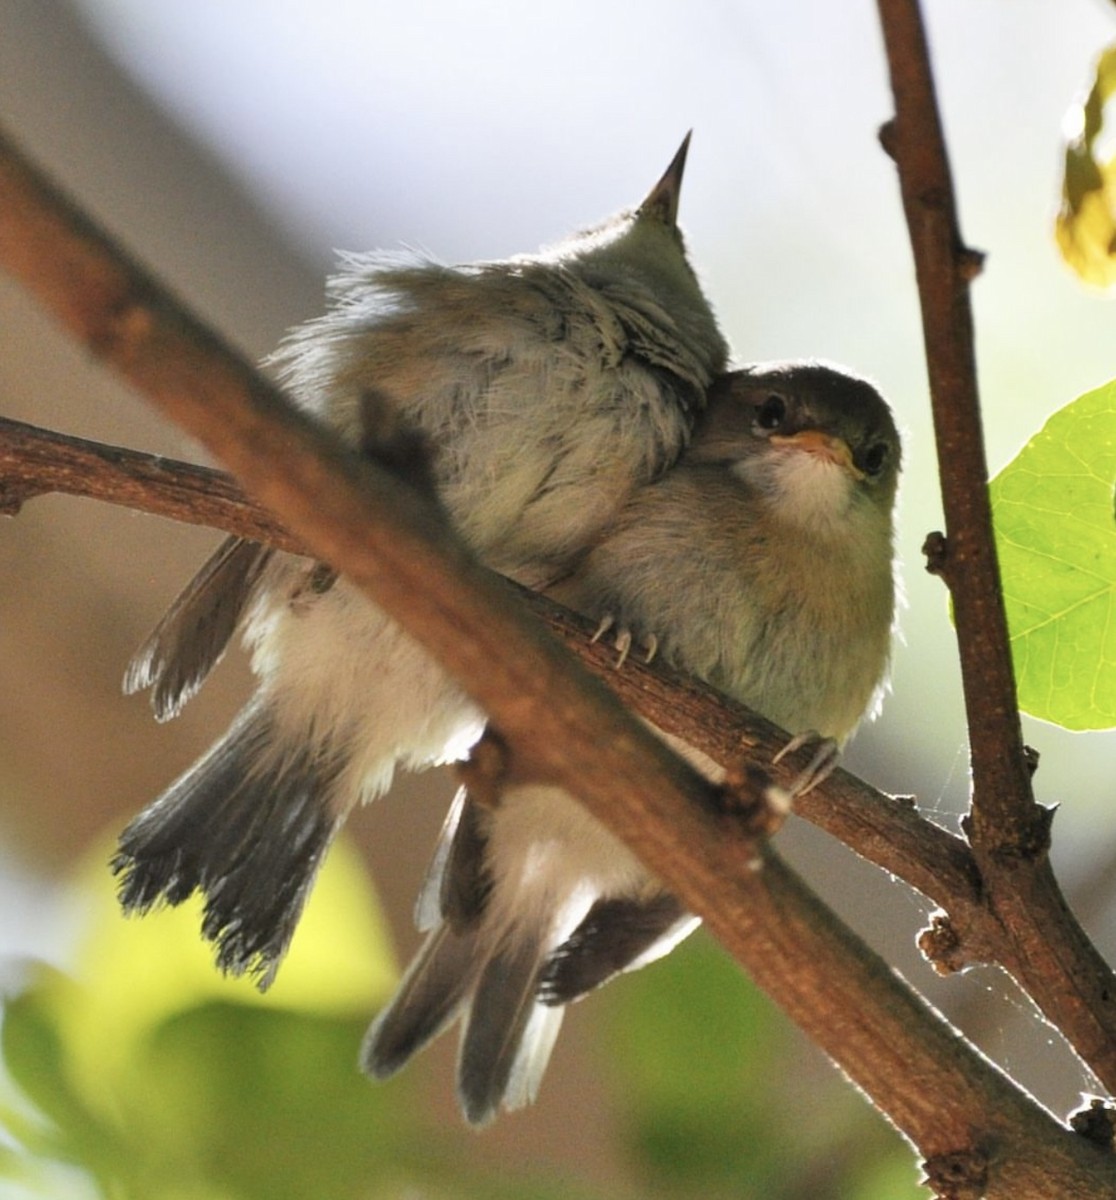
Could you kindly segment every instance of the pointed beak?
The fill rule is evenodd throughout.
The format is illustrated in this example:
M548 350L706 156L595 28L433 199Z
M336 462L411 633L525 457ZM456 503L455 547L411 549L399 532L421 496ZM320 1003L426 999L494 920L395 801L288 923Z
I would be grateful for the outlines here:
M662 221L670 227L674 227L676 223L679 203L680 189L692 132L686 134L680 147L663 176L657 183L640 206L638 212L640 216L652 216Z
M791 435L771 435L770 443L787 446L813 454L842 467L857 479L864 479L864 474L854 463L852 452L848 445L842 438L828 434L816 429L806 429Z

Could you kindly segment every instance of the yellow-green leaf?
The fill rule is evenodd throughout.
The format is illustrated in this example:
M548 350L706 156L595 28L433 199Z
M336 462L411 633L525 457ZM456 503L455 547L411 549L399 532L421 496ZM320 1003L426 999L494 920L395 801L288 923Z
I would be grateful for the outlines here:
M142 917L124 918L120 911L108 865L110 846L97 845L76 883L76 895L87 922L79 945L75 973L85 992L82 1004L74 1004L60 985L57 1009L59 1026L71 1056L76 1080L94 1103L108 1095L104 1083L122 1071L150 1030L173 1014L211 1000L343 1016L369 1017L386 998L398 978L394 958L368 875L354 851L342 837L332 846L274 985L262 995L247 978L225 978L214 967L212 949L200 936L201 906L196 897L176 908L161 909Z
M1116 386L1114 382L1082 396L1055 414L992 483L993 513L1021 708L1026 712L1074 730L1101 729L1116 726L1116 512L1113 505L1116 480Z

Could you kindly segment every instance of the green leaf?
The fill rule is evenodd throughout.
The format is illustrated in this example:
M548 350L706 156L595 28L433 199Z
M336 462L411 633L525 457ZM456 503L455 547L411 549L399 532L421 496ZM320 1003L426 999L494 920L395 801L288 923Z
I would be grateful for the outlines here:
M807 1196L827 1200L917 1200L926 1193L917 1187L909 1146L809 1048L794 1040L789 1024L706 934L699 933L662 961L608 986L597 1002L605 1008L607 1075L623 1098L633 1162L644 1171L640 1195L646 1200L799 1200Z
M700 934L662 961L610 986L608 1032L609 1070L625 1098L629 1141L646 1175L647 1188L671 1195L720 1195L724 1189L749 1198L752 1194L782 1195L773 1178L781 1145L770 1083L780 1054L786 1051L783 1026L769 1005L707 936Z
M311 1195L343 1200L378 1195L375 1184L391 1173L409 1134L408 1106L397 1089L377 1087L358 1072L355 1055L366 1020L255 1008L228 1002L213 1001L175 1015L155 1031L135 1077L136 1095L144 1110L131 1115L149 1126L147 1166L152 1182L191 1177L219 1194L263 1200L298 1200Z
M909 1147L904 1145L897 1147L889 1154L870 1163L848 1193L848 1200L926 1200L927 1190L918 1182L919 1172Z
M31 1102L60 1130L89 1121L89 1115L70 1078L66 1053L52 1014L39 989L34 988L8 1001L5 1007L2 1040L4 1063L12 1079Z
M1077 731L1116 727L1116 515L1113 496L1116 479L1116 386L1115 382L1086 394L1059 411L992 482L991 492L998 547L1021 708L1030 714Z
M73 1078L91 1106L97 1107L105 1094L104 1081L128 1074L132 1058L150 1030L175 1013L217 999L249 1006L366 1017L389 995L398 976L387 933L369 877L354 848L342 837L332 846L274 985L262 995L248 978L224 978L214 966L212 948L200 937L201 905L198 896L177 907L160 909L141 918L122 917L107 863L111 852L108 843L96 846L76 880L78 903L87 919L77 957L76 974L86 990L81 1003L72 1003L64 987L56 1011L59 1029L71 1055Z
M110 1125L92 1112L72 1078L72 1061L55 1020L54 998L65 986L66 980L47 968L40 969L38 982L5 1003L2 1036L3 1060L9 1076L43 1117L37 1122L18 1118L6 1128L41 1160L83 1164L97 1177L106 1182L115 1175L114 1165L125 1161L120 1152L120 1140ZM73 996L78 989L68 989Z
M1067 125L1073 130L1066 147L1062 203L1056 221L1056 239L1065 260L1085 282L1106 289L1116 287L1116 155L1111 154L1112 140L1111 119L1106 130L1106 107L1116 94L1116 47L1110 47L1099 59L1094 84L1084 104L1075 106L1067 116Z
M377 1200L414 1194L439 1200L574 1200L590 1193L533 1167L496 1173L476 1161L474 1136L459 1125L433 1126L415 1110L413 1071L385 1083L371 1082L358 1069L358 1048L368 1022L395 982L396 972L370 882L354 850L343 842L334 846L275 986L262 997L247 980L222 980L199 933L199 912L190 904L133 921L121 917L107 866L108 846L99 847L75 883L75 905L87 918L78 952L78 980L43 967L30 972L25 990L5 1000L2 1033L5 1074L0 1076L0 1195L108 1200Z
M0 1179L16 1180L25 1177L27 1172L25 1161L14 1151L0 1142ZM0 1116L0 1128L4 1118Z

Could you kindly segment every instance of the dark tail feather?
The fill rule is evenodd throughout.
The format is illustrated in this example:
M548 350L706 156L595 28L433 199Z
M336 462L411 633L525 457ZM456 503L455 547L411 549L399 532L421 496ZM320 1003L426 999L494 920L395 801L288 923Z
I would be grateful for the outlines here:
M458 1097L468 1122L479 1127L492 1119L501 1105L514 1109L534 1100L564 1010L538 1004L534 994L541 956L537 943L520 942L493 955L477 928L459 934L443 923L428 938L407 972L396 996L370 1027L361 1049L361 1068L380 1080L392 1075L449 1026L468 1005L458 1067Z
M535 999L542 954L538 942L522 936L490 957L477 983L463 1035L458 1068L458 1095L466 1119L478 1127L492 1120L501 1105L514 1109L534 1099L562 1015L560 1009L544 1009Z
M575 931L547 960L539 981L538 998L542 1003L555 1006L568 1004L605 983L615 975L642 965L668 952L697 925L697 920L670 894L661 892L647 900L616 898L598 900Z
M120 879L119 898L126 912L144 913L160 902L179 904L197 889L205 893L204 935L216 944L218 965L226 972L254 974L261 989L268 987L286 950L321 860L342 821L334 815L329 795L343 761L305 748L284 756L273 748L270 713L265 704L255 700L243 710L227 733L206 756L130 823L123 833L111 867Z
M514 921L510 928L489 911L494 882L488 867L488 823L486 811L462 789L453 802L416 907L417 924L432 930L404 977L396 996L368 1030L361 1053L362 1068L379 1079L392 1075L465 1011L458 1070L458 1098L468 1122L480 1126L491 1120L500 1107L518 1108L534 1099L562 1018L562 1008L540 1003L536 995L540 971L546 959L546 928L532 930L526 922Z
M362 1069L377 1078L388 1078L402 1068L410 1058L442 1032L456 1017L475 978L477 962L476 929L459 934L443 924L431 933L408 970L394 998L371 1025L363 1042L360 1058Z
M483 915L492 887L492 880L486 863L488 844L485 815L481 807L461 787L453 800L415 906L415 922L418 929L425 932L444 920L456 931L461 932L475 925Z
M124 677L124 691L129 694L153 686L151 703L157 719L163 722L175 716L200 687L224 653L272 551L260 544L231 536L220 545L177 598L132 659Z
M391 1076L456 1018L472 989L488 953L482 941L483 918L490 887L485 861L487 845L479 809L462 788L452 802L416 906L416 922L421 930L432 930L408 969L393 1000L370 1027L361 1050L362 1068L379 1079Z

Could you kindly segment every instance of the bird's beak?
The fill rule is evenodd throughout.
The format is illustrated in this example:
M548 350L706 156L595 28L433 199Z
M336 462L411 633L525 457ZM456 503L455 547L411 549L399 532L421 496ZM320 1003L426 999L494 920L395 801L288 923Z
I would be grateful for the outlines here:
M655 217L672 228L676 225L681 186L691 135L688 131L675 156L664 174L638 208L639 215Z
M855 465L852 453L847 443L842 438L814 429L806 429L791 435L772 435L769 440L774 444L787 446L813 454L842 467L859 480L864 478L863 472Z

